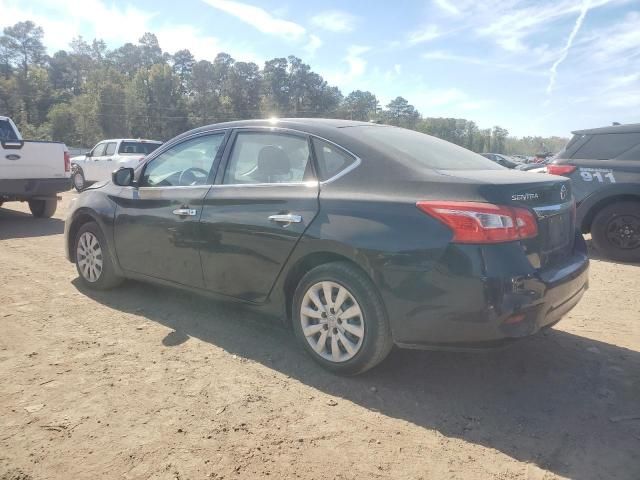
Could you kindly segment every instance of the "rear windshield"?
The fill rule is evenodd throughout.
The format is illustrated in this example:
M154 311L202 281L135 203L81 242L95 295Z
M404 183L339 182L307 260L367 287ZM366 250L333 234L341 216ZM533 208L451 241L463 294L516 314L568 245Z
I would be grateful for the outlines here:
M18 140L17 136L15 132L10 123L6 120L0 120L0 140L7 140L11 141Z
M362 140L373 147L381 150L389 157L407 160L415 165L425 168L439 170L499 170L505 168L492 161L457 145L417 132L396 127L378 126L363 126L358 129Z
M118 152L120 154L137 154L148 155L161 145L156 143L142 142L131 142L127 141L121 143Z

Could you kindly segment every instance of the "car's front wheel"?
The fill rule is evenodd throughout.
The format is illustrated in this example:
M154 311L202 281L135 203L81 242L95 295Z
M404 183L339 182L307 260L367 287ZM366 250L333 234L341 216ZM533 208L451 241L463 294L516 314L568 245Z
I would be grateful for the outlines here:
M598 212L594 218L591 229L593 243L598 251L607 257L616 260L628 262L640 262L640 202L630 201L620 201L607 206Z
M113 262L105 242L103 233L97 223L93 222L88 222L81 226L77 233L75 240L75 262L78 273L84 285L93 289L103 290L115 287L121 283L123 279L115 273Z
M74 187L78 192L82 192L85 188L86 187L86 183L82 169L78 167L74 171L72 177L72 182Z
M358 268L345 262L333 262L316 267L308 272L301 280L295 293L293 303L293 320L296 336L314 360L330 371L346 375L353 375L361 373L380 363L388 354L392 346L391 332L383 304L373 283Z

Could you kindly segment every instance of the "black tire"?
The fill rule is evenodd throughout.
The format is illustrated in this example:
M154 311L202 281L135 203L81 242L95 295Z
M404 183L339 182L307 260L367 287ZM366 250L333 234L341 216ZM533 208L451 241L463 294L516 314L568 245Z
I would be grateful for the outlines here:
M293 298L292 311L293 327L297 338L313 359L329 371L343 375L354 375L362 373L372 368L384 360L389 353L393 345L391 331L384 306L376 288L367 276L356 267L346 262L333 262L316 267L308 272L300 281ZM321 282L331 282L346 288L349 293L358 304L362 313L361 320L364 333L359 349L352 358L341 362L336 362L326 359L314 350L303 332L302 318L301 311L304 297L311 288ZM320 333L318 333L317 344L320 345ZM342 351L346 354L346 350L341 346Z
M99 290L105 290L113 288L121 284L124 279L116 274L113 262L106 243L105 238L99 226L94 222L89 222L82 225L79 229L74 240L74 248L73 253L78 274L83 284L89 288ZM102 262L99 274L93 282L83 270L81 263L83 259L79 251L79 244L84 233L92 234L97 241L100 248L101 254L97 256Z
M81 192L86 188L86 181L83 172L81 168L77 167L74 171L71 178L72 184L76 191Z
M53 216L57 208L57 198L50 198L52 199L33 200L29 200L28 203L31 212L34 217L41 218L49 218Z
M626 262L640 262L640 202L632 201L620 201L603 207L595 216L591 226L592 241L597 250L604 256L611 259Z

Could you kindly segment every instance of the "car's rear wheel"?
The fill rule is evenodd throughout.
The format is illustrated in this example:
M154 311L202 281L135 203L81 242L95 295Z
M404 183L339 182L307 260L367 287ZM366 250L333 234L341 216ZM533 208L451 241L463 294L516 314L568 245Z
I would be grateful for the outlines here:
M384 307L375 286L359 269L345 262L333 262L316 267L308 272L300 281L293 300L293 319L296 336L315 361L332 372L347 375L359 374L377 365L387 356L392 346L392 337Z
M640 262L640 202L630 201L620 201L607 206L598 212L594 218L591 229L593 243L599 252L608 258L628 262Z
M86 183L84 175L82 169L78 167L74 171L73 175L72 176L72 182L74 187L78 192L82 192L86 187Z
M81 226L76 235L75 242L75 262L78 273L84 285L90 288L95 289L103 290L115 287L121 283L123 278L115 274L113 262L109 253L103 234L98 225L94 222L88 222Z
M29 200L28 202L29 208L33 216L39 218L49 218L53 216L57 208L57 198L50 198L52 199Z

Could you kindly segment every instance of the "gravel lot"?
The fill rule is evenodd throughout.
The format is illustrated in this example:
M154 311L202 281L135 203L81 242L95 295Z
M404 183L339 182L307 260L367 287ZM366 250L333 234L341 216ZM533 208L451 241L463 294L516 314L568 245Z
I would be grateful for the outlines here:
M479 354L406 351L394 351L383 365L357 378L340 378L324 372L305 356L288 331L253 313L166 288L131 282L112 292L96 293L82 290L74 267L64 259L62 235L65 206L72 194L68 192L54 219L33 219L24 204L8 203L0 211L0 479L239 479L244 478L361 479L365 478L530 479L640 479L640 267L593 259L590 289L581 303L553 330L508 349Z

